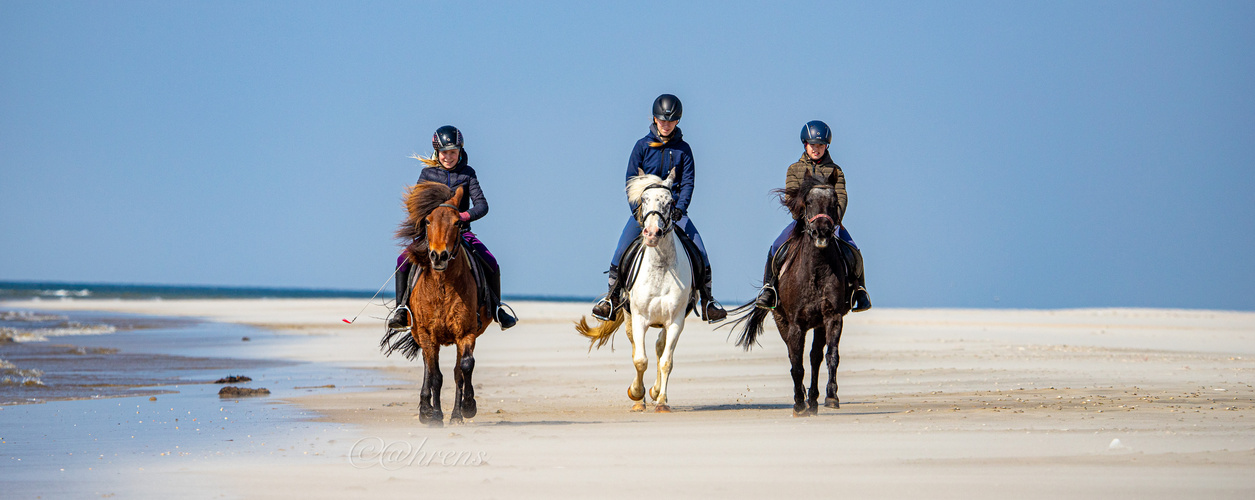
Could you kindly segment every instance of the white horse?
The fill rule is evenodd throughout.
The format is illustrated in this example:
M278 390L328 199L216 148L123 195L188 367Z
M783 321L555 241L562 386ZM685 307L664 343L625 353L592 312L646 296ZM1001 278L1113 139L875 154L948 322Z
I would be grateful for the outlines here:
M633 346L633 360L637 374L628 389L628 397L635 402L632 411L645 410L643 377L648 365L645 337L648 327L661 328L655 347L658 362L657 379L648 394L656 403L655 412L670 412L667 396L667 385L672 366L672 357L695 293L692 270L689 258L675 234L676 229L669 216L673 203L671 188L676 176L674 168L666 179L637 170L639 174L628 181L626 190L629 201L637 207L636 218L642 229L643 246L632 268L635 279L627 291L631 320L628 326L628 334ZM576 325L577 331L590 339L592 346L600 347L606 344L624 321L624 310L618 309L610 320L591 328L584 317Z

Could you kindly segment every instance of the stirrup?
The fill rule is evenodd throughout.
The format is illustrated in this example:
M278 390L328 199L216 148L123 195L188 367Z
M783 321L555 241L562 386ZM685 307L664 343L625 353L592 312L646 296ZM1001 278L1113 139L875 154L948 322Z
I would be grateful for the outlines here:
M778 291L772 284L765 284L760 289L759 295L755 298L754 303L755 307L768 310L773 310L777 308L779 304L779 298ZM759 299L762 295L762 292L770 291L772 299L770 306L765 306L759 303Z
M610 321L614 315L616 310L618 309L610 298L611 294L606 294L599 299L595 304L592 314L596 319L603 321ZM609 313L604 317L596 313L597 306L600 306L603 302L609 305Z
M413 325L414 320L412 312L406 305L402 304L395 308L389 317L389 321L386 327L389 331L404 332L410 331ZM403 327L399 328L395 328L390 324L392 318L403 311L407 319L407 324Z
M727 318L727 312L720 302L719 302L712 297L702 308L702 314L703 318L708 324L712 324ZM709 314L708 310L713 306L724 312L724 317L717 319L709 319Z
M503 302L498 304L494 316L494 318L500 326L503 331L512 327L517 323L517 313L506 303ZM504 309L509 309L510 313L506 315ZM509 321L503 321L502 316L509 319Z
M865 311L871 309L870 295L864 287L861 286L856 288L851 292L850 297L851 312L860 312ZM861 290L867 298L866 307L860 308L855 308L855 303L854 296Z

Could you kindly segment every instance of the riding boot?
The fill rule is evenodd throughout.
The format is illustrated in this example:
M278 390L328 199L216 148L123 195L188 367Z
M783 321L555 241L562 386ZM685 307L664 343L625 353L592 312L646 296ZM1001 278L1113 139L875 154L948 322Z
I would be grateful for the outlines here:
M499 272L489 272L487 277L493 298L496 302L494 314L494 318L498 323L503 331L509 329L517 323L517 319L505 310L509 307L501 299L500 276Z
M391 314L387 322L387 328L395 330L401 330L409 327L410 317L408 305L410 293L410 275L415 267L411 265L404 270L398 271L395 276L395 287L396 305Z
M706 266L704 270L705 282L700 292L701 298L704 305L705 320L709 323L717 322L726 318L727 313L721 305L713 298L712 289L712 275L710 267Z
M612 265L609 269L608 274L608 293L600 300L595 305L592 310L593 317L603 321L609 321L614 312L621 306L620 291L620 281L617 267Z
M863 259L860 250L850 245L843 245L843 255L846 259L850 273L849 280L852 289L850 300L851 312L859 312L867 310L872 307L869 294L865 287L865 280L863 263Z
M769 253L768 259L764 269L763 285L757 298L754 303L756 307L771 310L776 308L778 304L778 299L776 287L778 282L778 278L775 273L774 256Z

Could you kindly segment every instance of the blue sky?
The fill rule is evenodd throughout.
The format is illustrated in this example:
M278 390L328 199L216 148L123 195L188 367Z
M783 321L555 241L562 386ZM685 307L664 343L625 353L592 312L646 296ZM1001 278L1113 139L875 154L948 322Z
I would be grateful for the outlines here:
M713 257L716 295L727 301L752 297L768 245L788 219L769 194L801 152L798 131L807 120L824 119L834 130L833 156L846 173L851 200L845 223L864 250L869 284L878 307L1114 307L1255 308L1255 4L1246 2L639 2L614 4L493 2L8 2L0 4L0 279L374 289L388 276L397 248L391 232L402 217L399 197L421 168L410 153L430 154L429 135L442 124L460 127L492 210L474 229L502 262L506 294L593 295L604 291L604 269L625 216L621 174L633 143L646 132L651 101L660 93L675 93L685 102L682 128L696 158L697 184L691 213Z

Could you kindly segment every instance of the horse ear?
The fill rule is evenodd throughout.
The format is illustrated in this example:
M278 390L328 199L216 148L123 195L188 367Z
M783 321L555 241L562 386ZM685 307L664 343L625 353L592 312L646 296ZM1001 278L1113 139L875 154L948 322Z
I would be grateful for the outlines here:
M674 183L676 179L676 171L674 167L670 170L670 171L666 181L667 184L670 185Z
M449 200L451 205L460 206L464 196L465 191L463 185L459 185L456 189L452 198Z
M638 167L637 172L638 170L638 176L642 176L646 175L642 168Z

